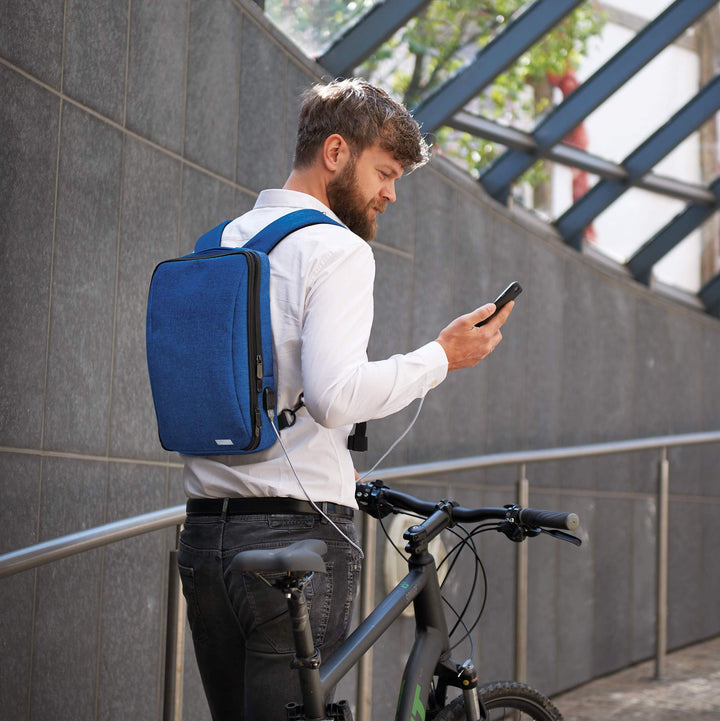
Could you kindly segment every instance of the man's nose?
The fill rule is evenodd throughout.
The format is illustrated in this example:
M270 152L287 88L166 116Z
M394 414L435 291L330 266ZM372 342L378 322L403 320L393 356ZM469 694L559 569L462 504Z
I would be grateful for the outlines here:
M383 198L389 202L392 203L396 202L395 184L394 180L391 180L383 186L381 193Z

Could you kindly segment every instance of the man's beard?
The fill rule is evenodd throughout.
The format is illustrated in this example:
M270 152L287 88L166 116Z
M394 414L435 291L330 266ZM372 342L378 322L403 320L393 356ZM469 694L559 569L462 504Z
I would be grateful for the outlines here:
M328 184L327 195L331 209L349 229L368 242L373 240L377 231L377 223L372 208L377 207L382 212L385 207L380 208L374 200L366 203L361 194L357 181L355 160L351 159L341 173Z

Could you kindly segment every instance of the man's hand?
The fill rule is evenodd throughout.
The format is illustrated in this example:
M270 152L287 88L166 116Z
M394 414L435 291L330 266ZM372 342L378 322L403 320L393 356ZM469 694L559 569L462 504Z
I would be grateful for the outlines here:
M484 326L477 328L475 324L489 317L495 310L494 303L489 303L465 315L458 317L443 329L436 340L444 348L448 361L448 371L474 366L493 351L503 338L500 329L507 319L514 306L514 300L504 306L495 318Z

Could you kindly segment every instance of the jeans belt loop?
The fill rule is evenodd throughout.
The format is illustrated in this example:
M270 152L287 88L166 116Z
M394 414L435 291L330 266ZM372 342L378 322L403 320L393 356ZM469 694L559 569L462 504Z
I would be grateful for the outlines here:
M226 521L229 502L229 497L228 499L227 497L223 499L223 504L221 514L221 519L224 523Z

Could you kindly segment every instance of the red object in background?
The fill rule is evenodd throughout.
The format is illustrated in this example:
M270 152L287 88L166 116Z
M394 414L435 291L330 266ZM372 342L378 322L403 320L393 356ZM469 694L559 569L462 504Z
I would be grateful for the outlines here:
M580 85L574 70L568 69L561 75L548 73L547 77L551 85L560 89L564 99ZM588 172L572 167L572 197L574 203L585 194L589 188ZM572 130L562 141L567 144L582 150L588 150L588 135L585 127L582 122ZM589 242L594 242L596 238L596 233L592 224L585 229L585 239Z

